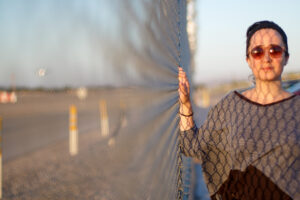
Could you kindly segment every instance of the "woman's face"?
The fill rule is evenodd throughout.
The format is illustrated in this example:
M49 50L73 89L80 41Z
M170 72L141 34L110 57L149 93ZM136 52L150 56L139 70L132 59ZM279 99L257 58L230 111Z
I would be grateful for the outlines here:
M248 50L248 54L247 61L257 81L258 80L267 81L271 81L280 80L283 68L287 63L288 59L285 55L284 50L285 52L285 47L280 34L276 30L272 29L261 29L252 36ZM280 46L284 51L280 55Z

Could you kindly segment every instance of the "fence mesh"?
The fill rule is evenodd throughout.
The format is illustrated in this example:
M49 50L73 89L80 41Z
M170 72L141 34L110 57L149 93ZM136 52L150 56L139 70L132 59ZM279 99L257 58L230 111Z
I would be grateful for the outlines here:
M179 65L189 72L190 54L186 28L186 1L154 0L133 1L129 0L105 1L35 1L24 2L16 0L0 2L0 22L6 26L2 32L1 43L11 48L0 49L2 55L1 64L0 83L2 87L7 88L12 84L17 96L17 103L0 104L0 114L3 119L3 199L173 199L188 199L190 192L185 167L189 160L181 157L178 138L178 120L177 67ZM9 75L15 78L8 80Z

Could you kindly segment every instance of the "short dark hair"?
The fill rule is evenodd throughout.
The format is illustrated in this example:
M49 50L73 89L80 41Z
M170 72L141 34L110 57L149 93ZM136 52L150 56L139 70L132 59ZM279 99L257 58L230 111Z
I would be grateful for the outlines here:
M271 21L266 21L260 21L256 22L250 26L247 30L247 35L246 33L247 38L246 45L246 55L248 58L248 49L250 45L250 40L254 33L261 29L267 29L267 28L276 30L281 36L284 44L285 46L285 56L287 57L289 56L288 47L287 37L285 33L281 27L275 23Z

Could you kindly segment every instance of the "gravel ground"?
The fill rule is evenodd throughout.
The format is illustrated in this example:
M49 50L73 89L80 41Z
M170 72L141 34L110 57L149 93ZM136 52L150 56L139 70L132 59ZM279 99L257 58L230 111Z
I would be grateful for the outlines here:
M33 200L50 199L97 199L101 200L108 199L117 199L113 195L113 189L109 183L110 172L102 170L102 164L107 161L102 158L100 154L107 154L109 149L106 145L100 145L98 144L108 141L100 138L99 133L90 133L79 136L80 145L79 154L75 156L70 156L68 152L68 141L60 142L35 152L28 153L11 161L6 162L3 167L3 199L29 199Z
M138 125L150 119L145 116L152 116L151 108L158 106L151 101L152 93L135 95L129 89L121 92L91 92L89 98L84 102L80 102L70 93L38 94L20 94L18 103L14 105L0 105L5 124L3 130L4 146L3 151L4 155L3 170L3 199L10 199L51 200L60 199L64 200L87 199L112 200L140 199L144 196L154 200L159 195L175 199L171 196L176 193L176 185L170 185L176 177L176 160L166 160L166 163L174 163L163 171L160 167L164 160L160 156L169 151L169 147L166 149L160 145L151 136L154 128L153 124L147 126L149 130L136 131ZM78 106L79 120L79 153L75 156L69 156L68 125L68 106L73 102ZM109 114L113 121L111 130L115 140L101 137L99 127L98 101L103 97L107 97ZM120 99L124 100L129 115L128 124L130 134L116 135L120 118ZM174 138L169 138L168 134L154 136L162 141L167 141ZM154 118L156 126L165 119ZM145 112L130 112L146 107ZM150 138L153 146L145 146ZM140 155L139 160L131 157L135 155ZM204 113L203 109L198 111L195 113ZM194 116L199 119L198 114ZM170 96L166 96L167 101ZM162 95L161 99L166 98Z

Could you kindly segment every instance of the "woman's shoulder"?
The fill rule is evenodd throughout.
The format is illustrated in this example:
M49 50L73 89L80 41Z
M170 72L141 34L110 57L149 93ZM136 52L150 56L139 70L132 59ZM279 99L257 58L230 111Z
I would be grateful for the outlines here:
M223 96L219 102L216 104L225 104L235 99L236 95L238 92L237 90L232 90L228 92L224 95Z
M226 93L226 94L222 96L220 100L214 105L210 108L213 110L217 109L218 110L222 108L223 109L229 108L236 99L235 99L237 91L235 90L233 90Z
M295 93L292 97L292 98L297 106L300 107L300 95L296 94Z

